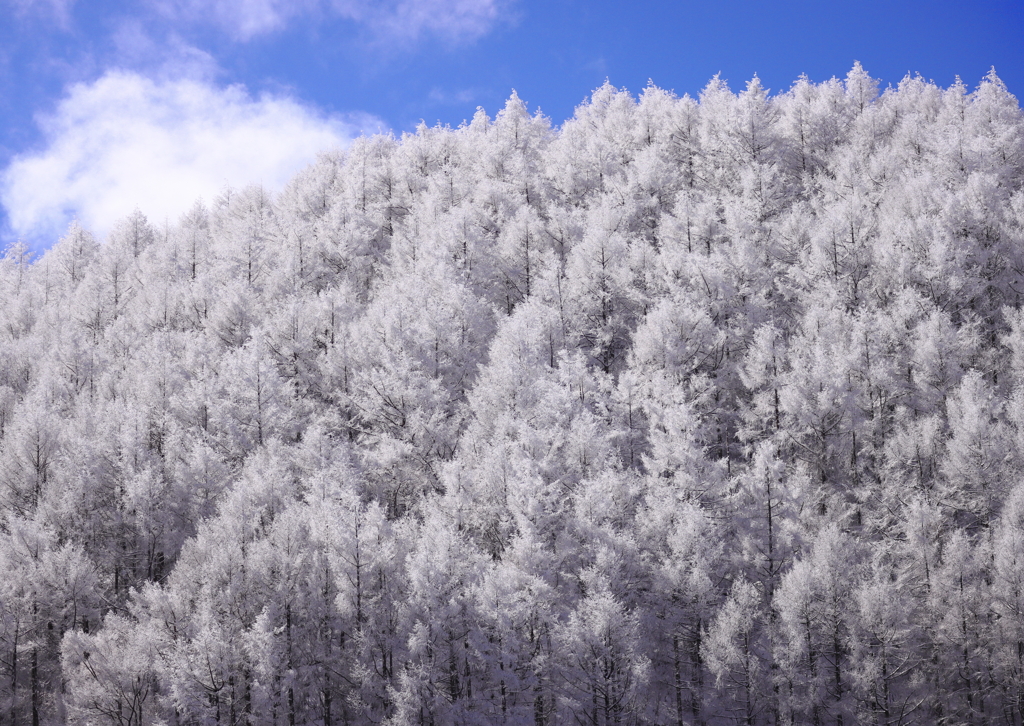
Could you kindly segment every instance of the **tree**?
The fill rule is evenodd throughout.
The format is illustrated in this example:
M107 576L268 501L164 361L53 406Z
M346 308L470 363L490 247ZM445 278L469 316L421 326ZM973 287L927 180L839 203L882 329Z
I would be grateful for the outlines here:
M926 699L924 691L917 684L924 662L925 651L919 646L915 625L920 595L914 591L914 578L901 578L891 563L885 562L884 552L879 552L872 564L872 573L855 593L857 612L851 628L852 681L857 693L863 720L887 725L905 723Z
M202 275L209 272L211 261L211 235L209 213L202 200L197 200L193 207L181 217L177 230L176 242L180 250L179 260L187 279L194 281Z
M636 723L641 717L649 666L649 660L641 650L637 613L628 613L598 577L591 584L592 588L571 613L568 620L555 634L562 674L560 706L578 722L601 725Z
M226 277L244 282L250 288L261 289L266 282L267 273L281 234L274 209L273 200L261 185L252 185L238 192L228 190L216 200L214 213L211 224L221 245L217 255L226 268L221 274Z
M781 638L779 654L787 710L812 722L821 723L830 718L839 726L852 719L853 713L850 661L852 627L855 621L853 594L860 579L857 544L835 525L828 525L818 533L808 556L797 560L782 579L773 604L779 613Z
M375 473L380 499L388 502L390 517L402 514L425 492L438 489L441 465L453 457L463 419L465 394L476 380L480 349L491 335L491 314L474 294L450 271L429 257L410 262L411 269L399 271L389 282L386 289L351 328L353 339L346 351L352 379L339 399L353 408L353 434L361 434L368 468Z
M12 422L6 429L0 448L3 452L3 462L0 466L0 505L4 519L19 517L31 518L49 489L54 476L56 459L61 448L62 426L46 401L44 395L38 394L25 400L15 409Z
M67 232L49 251L49 255L55 259L59 268L66 276L69 290L73 290L84 278L87 270L97 255L99 246L92 234L86 230L75 220L70 224Z
M936 632L939 671L936 675L939 679L931 711L938 716L945 714L968 723L982 722L993 709L989 647L993 635L987 627L990 610L989 592L982 568L987 555L983 547L976 547L962 531L953 531L943 545L941 566L935 572L933 581L929 581L930 608L939 616Z
M68 700L68 719L70 723L109 723L116 726L140 726L154 721L153 714L162 712L154 703L158 690L154 669L156 655L153 642L147 638L149 634L129 618L111 612L103 620L102 629L94 635L80 632L69 633L63 642L61 656L71 695Z
M59 543L53 533L38 521L12 518L6 524L4 535L0 539L0 563L6 575L0 589L0 658L10 677L0 687L5 715L14 723L38 723L53 719L60 708L59 687L62 677L59 658L62 636L86 630L95 619L99 608L102 584L94 566L78 545Z
M583 240L573 247L568 258L566 272L566 287L571 306L567 312L575 342L604 373L620 370L631 333L635 326L636 315L630 289L628 258L628 245L622 225L624 215L622 210L607 203L593 209L588 216L586 233Z
M674 712L676 724L687 723L687 713L695 724L705 724L709 714L707 708L710 671L706 662L705 638L721 596L717 580L723 568L722 530L710 513L694 503L683 500L685 492L670 485L651 486L636 517L637 539L654 566L649 602L645 602L645 618L642 622L652 663L650 688L653 696L662 688L668 693L669 713Z
M830 161L834 149L843 138L851 117L844 103L845 90L841 81L835 78L820 84L813 83L803 74L785 94L780 97L781 116L779 120L783 136L788 142L785 149L788 165L794 174L815 176L821 172Z
M725 694L725 701L720 708L733 715L736 722L752 726L760 720L768 705L770 686L767 680L763 638L764 626L761 597L754 586L742 579L737 579L733 583L728 596L710 625L701 647L702 655L716 681L717 688Z
M330 611L322 614L318 642L328 667L314 670L322 677L321 706L326 724L329 715L344 720L350 714L377 722L392 712L403 651L400 610L405 599L404 559L414 542L399 539L404 531L388 522L380 502L366 503L358 494L354 472L349 466L338 465L314 474L307 499L309 521L318 564L330 575L322 584L324 596L332 598Z
M532 532L525 532L512 540L500 559L483 570L473 590L476 627L467 634L477 669L478 679L473 686L480 717L494 723L511 724L546 724L555 711L554 696L557 682L553 635L557 619L557 592L551 583L553 558L540 554L544 543L537 542Z
M396 710L390 722L397 724L419 721L455 723L469 723L479 699L479 664L474 661L470 641L478 619L471 594L480 578L483 562L482 554L472 550L452 525L451 521L437 510L432 510L406 562L408 587L403 627L408 636L408 659L396 682Z
M639 147L633 118L636 104L628 91L618 89L606 83L594 92L588 102L577 107L573 118L565 123L551 146L548 161L553 192L563 206L590 206L593 198L606 190L606 185L622 176L626 163Z
M1002 692L1001 706L1004 717L1009 723L1018 724L1024 721L1024 500L1021 489L1018 485L1009 497L992 539L992 609L995 616L995 628L992 654L995 680Z
M250 451L266 444L276 437L293 438L299 429L299 418L294 386L280 374L262 332L257 332L244 346L227 354L221 362L218 400L219 404L212 413L222 446L229 457L241 459Z
M941 466L946 486L944 493L945 504L954 510L957 523L971 531L992 526L999 503L1005 500L1008 476L1007 453L1010 444L1008 434L1002 420L1003 403L978 371L972 369L964 377L960 385L947 401L948 419L950 434L945 456Z

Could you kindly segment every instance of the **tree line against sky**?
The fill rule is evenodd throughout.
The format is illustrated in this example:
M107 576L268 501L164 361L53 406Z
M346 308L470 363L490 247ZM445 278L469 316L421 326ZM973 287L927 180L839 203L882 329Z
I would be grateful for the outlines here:
M714 78L696 100L649 86L638 98L605 84L559 129L513 96L492 120L481 110L467 125L361 138L344 152L325 153L276 197L258 186L227 191L162 228L134 212L101 244L77 224L38 260L14 245L0 264L0 723L223 724L1014 724L1024 717L1024 207L1024 122L1017 101L993 73L974 90L908 78L886 92L857 65L844 80L800 81L772 98L755 78L738 94Z

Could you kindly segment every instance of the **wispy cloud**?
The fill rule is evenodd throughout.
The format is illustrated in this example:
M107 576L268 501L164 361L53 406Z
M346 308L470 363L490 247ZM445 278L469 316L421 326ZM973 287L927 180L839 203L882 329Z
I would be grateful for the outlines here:
M355 22L366 30L377 40L415 41L430 34L452 44L472 41L490 32L506 16L511 0L152 0L153 7L169 19L197 24L215 24L235 39L243 41L278 31L300 16L332 16Z
M422 36L430 34L449 42L461 42L474 40L490 32L503 17L507 4L501 0L393 0L389 2L375 2L371 0L334 0L333 7L339 14L364 23L378 37L408 40L417 40Z
M151 77L163 79L212 79L220 74L219 64L211 54L188 43L171 30L162 37L154 37L138 18L129 18L121 21L116 27L111 37L114 59L118 67L129 68Z
M318 0L153 0L151 4L160 14L173 21L197 24L211 24L218 26L236 40L244 41L280 30L294 17L315 9Z
M74 216L102 236L136 205L153 220L175 219L200 196L210 199L226 185L237 186L256 181L276 189L323 150L345 144L362 132L378 131L381 122L367 115L344 118L328 117L287 97L265 95L255 99L241 86L220 88L204 80L155 81L135 73L111 72L92 83L73 86L51 115L40 118L46 148L17 156L0 175L0 202L6 210L11 233L34 245L49 245Z
M454 90L446 90L439 87L435 87L430 90L427 98L432 103L438 105L453 105L466 106L472 103L479 95L476 91L470 89Z
M0 0L0 8L6 5L12 8L15 14L22 16L35 16L43 20L53 22L62 28L66 28L69 26L72 8L76 0Z

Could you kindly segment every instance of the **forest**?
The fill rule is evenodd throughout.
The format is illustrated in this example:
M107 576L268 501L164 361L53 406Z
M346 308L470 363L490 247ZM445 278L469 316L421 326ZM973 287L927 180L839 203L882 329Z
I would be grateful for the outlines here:
M422 125L413 133L360 137L348 149L325 152L281 191L230 189L166 223L133 212L102 241L77 224L40 256L17 243L0 258L0 724L222 725L843 726L1023 724L1024 707L1024 113L994 70L973 90L910 76L885 89L858 64L844 78L815 83L804 77L773 95L755 77L736 93L718 76L694 99L649 86L636 96L605 83L560 127L513 95L493 118L482 110L458 128Z

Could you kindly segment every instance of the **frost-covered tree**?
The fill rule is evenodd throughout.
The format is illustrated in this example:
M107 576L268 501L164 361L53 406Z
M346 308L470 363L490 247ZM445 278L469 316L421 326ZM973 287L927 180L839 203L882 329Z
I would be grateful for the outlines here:
M38 260L15 244L0 257L0 715L10 723L461 724L979 724L1021 721L1019 482L1024 465L1024 121L1017 101L993 72L974 89L910 76L887 88L857 63L846 76L772 92L756 78L734 90L717 76L694 98L647 86L638 97L605 83L558 126L514 95L492 118L481 108L466 124L367 137L321 155L277 194L256 185L223 194L156 228L136 209L99 242L77 223Z

